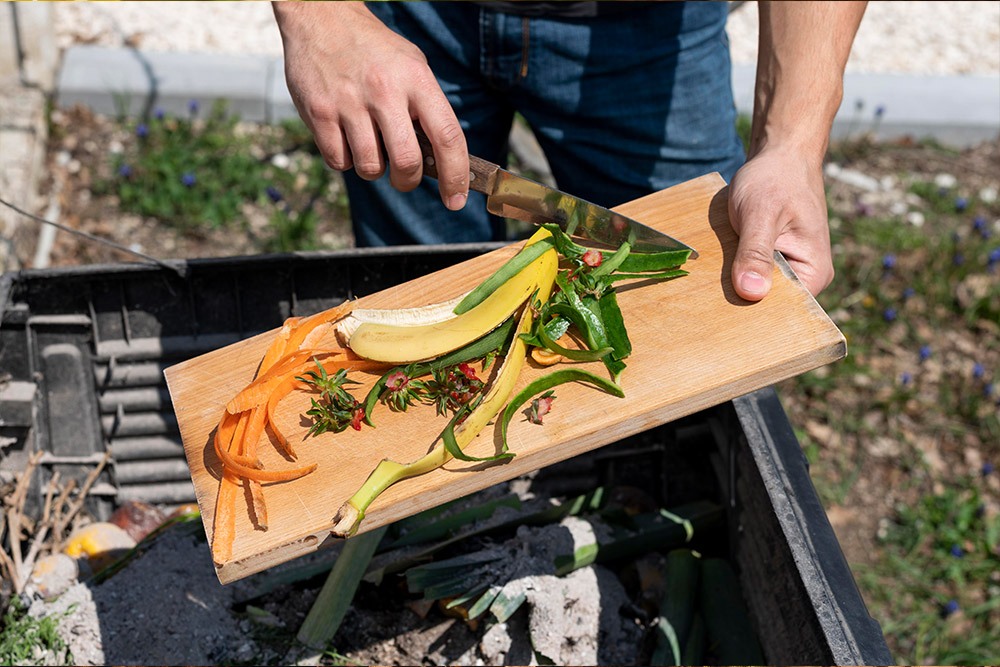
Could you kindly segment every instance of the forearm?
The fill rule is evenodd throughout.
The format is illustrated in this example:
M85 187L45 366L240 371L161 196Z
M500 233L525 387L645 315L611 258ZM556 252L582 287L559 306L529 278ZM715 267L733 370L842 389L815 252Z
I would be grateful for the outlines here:
M817 165L821 163L827 148L831 126L843 96L843 74L854 37L864 12L867 2L760 2L759 48L753 120L749 158L766 148L788 150Z

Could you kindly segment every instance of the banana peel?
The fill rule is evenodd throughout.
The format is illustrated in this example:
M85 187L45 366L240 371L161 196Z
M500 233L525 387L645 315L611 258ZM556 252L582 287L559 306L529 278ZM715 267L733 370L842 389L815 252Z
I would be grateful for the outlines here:
M514 303L494 301L493 297L500 293L502 289L475 308L454 318L458 321L467 315L488 319L484 315L475 315L479 309L488 309L489 319L501 312L505 314L492 326L479 329L478 334L434 355L438 356L478 338L498 326L518 308L523 307L516 329L494 380L484 398L453 433L459 449L464 449L496 416L503 408L513 391L527 356L527 346L521 335L531 331L534 313L525 303L534 293L541 302L547 301L554 286L558 263L555 250L546 252L507 283L518 281L518 290L505 294L504 299L509 300L520 294L519 300ZM386 458L379 463L359 490L341 506L334 520L333 535L347 537L356 533L368 507L385 489L400 480L422 474L440 467L453 457L442 442L425 455L406 465ZM542 228L529 240L528 245L550 234ZM362 330L363 324L351 339L352 348L356 337ZM416 342L408 340L409 350L415 349ZM396 362L401 363L414 360L407 357ZM368 355L360 350L354 350L363 356ZM409 328L425 330L425 326Z
M541 290L545 285L550 292L558 264L558 257L555 249L545 252L521 271L505 282L479 305L466 312L439 322L413 326L371 321L361 323L349 337L348 346L361 357L396 364L403 364L432 359L457 349L487 334L508 319L529 297L537 289ZM547 230L539 229L527 242L525 248L552 235ZM539 296L545 301L547 293Z
M365 515L365 510L385 489L400 480L426 473L442 466L453 457L440 442L426 455L408 464L402 464L387 458L380 462L359 490L341 506L334 520L333 534L342 537L354 535ZM532 315L530 308L524 308L510 345L494 381L485 397L455 432L455 438L460 448L464 448L502 409L513 390L526 358L526 345L520 335L531 331Z

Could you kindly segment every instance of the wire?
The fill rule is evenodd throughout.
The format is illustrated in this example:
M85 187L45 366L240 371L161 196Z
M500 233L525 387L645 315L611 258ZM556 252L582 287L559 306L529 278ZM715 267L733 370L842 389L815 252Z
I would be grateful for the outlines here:
M164 261L129 248L110 240L43 218L23 210L12 203L0 198L0 203L18 213L34 221L50 225L62 230L79 236L96 243L108 246L125 253L138 257L167 269L179 275L183 278L185 274L183 267L170 264Z

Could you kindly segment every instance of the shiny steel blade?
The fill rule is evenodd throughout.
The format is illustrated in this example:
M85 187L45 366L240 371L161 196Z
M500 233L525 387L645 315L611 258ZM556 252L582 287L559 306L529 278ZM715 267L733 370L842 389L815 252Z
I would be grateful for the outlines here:
M691 259L699 255L693 248L655 229L615 212L505 170L498 169L493 195L488 196L487 207L490 212L500 216L526 221L535 224L556 223L569 235L587 238L616 247L626 240L630 240L633 250L640 252L661 252L671 250L691 250Z

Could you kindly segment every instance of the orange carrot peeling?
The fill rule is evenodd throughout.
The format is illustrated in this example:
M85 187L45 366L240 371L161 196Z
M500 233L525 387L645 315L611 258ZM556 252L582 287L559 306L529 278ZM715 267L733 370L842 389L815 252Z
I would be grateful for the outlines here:
M244 453L246 457L252 459L256 458L258 442L262 434L266 417L266 409L261 405L252 410L244 442ZM251 494L252 503L257 526L264 531L268 529L267 510L260 481L251 479L245 479L246 485Z

